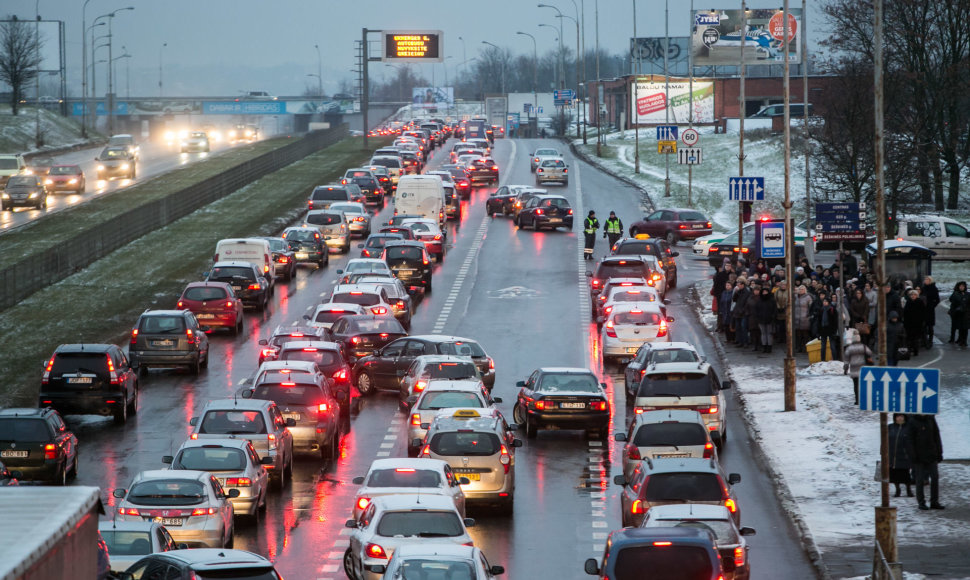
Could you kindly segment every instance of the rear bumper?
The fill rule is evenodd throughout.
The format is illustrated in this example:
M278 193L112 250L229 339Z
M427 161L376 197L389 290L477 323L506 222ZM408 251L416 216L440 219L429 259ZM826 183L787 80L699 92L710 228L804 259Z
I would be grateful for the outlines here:
M336 248L346 246L348 243L348 234L326 237L325 238L325 242L328 248Z
M324 251L301 251L299 252L294 252L294 262L301 263L313 262L317 262L324 259ZM297 254L306 254L307 257L297 257Z
M3 458L4 465L10 470L20 471L23 477L17 478L24 481L47 481L52 482L56 481L60 470L61 460L45 460L43 464L25 465L19 465L16 463L17 459L11 458Z
M609 411L592 411L563 413L549 412L538 412L532 410L528 411L529 416L535 420L540 427L556 427L564 429L590 429L605 428L609 426L610 420L610 415Z
M209 318L206 316L210 313L201 312L195 313L197 319L201 325L212 327L235 327L237 320L237 313L235 311L227 313L212 313L213 318Z
M60 394L40 393L38 401L40 407L52 407L63 415L76 414L93 414L107 416L122 405L125 401L123 392L110 392L98 391L94 393ZM114 401L112 404L107 401Z
M200 353L197 351L181 351L167 352L145 351L134 351L129 353L130 362L133 367L148 366L170 366L193 365L200 360Z
M536 218L536 224L540 227L566 227L572 229L573 225L573 217L560 218L561 221L557 222L550 222L551 218L542 216Z

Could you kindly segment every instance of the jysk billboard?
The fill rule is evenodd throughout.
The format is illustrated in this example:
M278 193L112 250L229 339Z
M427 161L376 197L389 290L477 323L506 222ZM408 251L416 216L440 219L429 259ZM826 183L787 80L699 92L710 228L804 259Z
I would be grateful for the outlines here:
M635 92L636 105L634 121L638 124L653 124L664 123L668 121L666 113L667 101L667 87L665 82L642 77L637 80ZM669 87L670 124L687 123L690 116L691 104L689 79L671 79ZM695 79L693 83L693 122L698 123L714 123L714 86L711 81Z
M789 43L786 51L784 45L784 20L782 11L773 9L749 9L746 21L746 34L744 38L744 64L749 65L766 65L784 63L786 53L791 64L799 64L802 60L800 37L804 32L801 8L789 10ZM690 49L693 54L694 67L734 65L740 64L742 51L742 11L737 9L695 11L693 15Z

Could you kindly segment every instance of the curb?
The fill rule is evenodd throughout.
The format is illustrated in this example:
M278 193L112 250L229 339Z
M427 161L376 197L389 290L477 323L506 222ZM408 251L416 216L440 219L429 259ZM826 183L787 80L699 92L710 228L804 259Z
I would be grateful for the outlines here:
M748 407L746 399L741 391L736 391L741 413L754 443L752 448L756 460L767 472L772 481L776 496L779 500L782 508L794 526L801 540L805 552L821 580L833 580L822 555L806 522L795 501L782 473L777 470L764 450L755 417ZM728 363L728 356L720 337L715 333L704 327L710 336L727 375L734 381L733 373ZM699 312L701 304L696 284L690 286L686 300L697 323L703 327Z
M647 189L639 183L631 178L613 173L610 169L606 167L595 158L577 148L574 141L570 140L565 142L567 143L571 152L577 157L624 183L636 189L640 192L644 202L651 212L655 210L655 205Z

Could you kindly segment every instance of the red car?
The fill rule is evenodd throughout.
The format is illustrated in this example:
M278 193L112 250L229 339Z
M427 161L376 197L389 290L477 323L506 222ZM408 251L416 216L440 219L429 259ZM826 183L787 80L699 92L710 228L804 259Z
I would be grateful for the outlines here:
M652 237L665 238L669 244L673 244L680 240L691 240L712 234L712 222L702 213L693 209L678 209L674 208L657 210L643 219L631 225L629 230L630 236L635 238L639 234L647 234Z
M54 165L49 168L44 181L45 185L50 192L69 191L78 194L85 192L85 176L79 165Z
M194 282L187 285L177 303L176 308L180 310L189 310L194 314L200 325L212 328L221 327L231 329L235 334L239 334L243 328L243 305L241 300L237 298L231 286L227 283L212 281L208 282Z

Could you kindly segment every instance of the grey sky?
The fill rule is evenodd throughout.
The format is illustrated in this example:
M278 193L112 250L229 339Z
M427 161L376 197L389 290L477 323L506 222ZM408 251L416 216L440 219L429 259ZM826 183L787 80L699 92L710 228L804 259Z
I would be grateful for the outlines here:
M149 0L88 0L86 16L89 27L97 16L131 5L136 10L120 12L113 21L114 57L122 54L121 46L127 46L131 62L116 61L118 94L125 94L125 64L131 68L128 86L132 96L157 96L161 55L165 95L232 95L245 90L264 90L281 95L299 94L308 86L316 87L318 64L314 43L320 46L325 91L336 92L341 80L353 78L354 41L360 38L362 29L442 29L446 61L443 65L420 65L421 74L441 85L445 74L455 75L463 58L463 36L465 59L478 55L485 40L519 53L532 53L532 40L515 33L520 30L536 35L540 55L555 47L555 31L537 25L541 22L558 26L555 10L536 7L540 0L498 0L471 2L467 0ZM3 0L2 14L32 20L37 3L42 18L65 20L69 93L80 94L82 0ZM632 32L632 0L599 0L600 48L613 53L627 50ZM664 36L664 0L637 0L639 36ZM689 1L670 0L670 35L687 35L689 20ZM587 50L592 50L595 41L594 10L597 0L575 0L577 5L585 4L585 33ZM820 36L818 11L809 7L809 39L814 43ZM575 24L567 18L563 23L565 45L575 50ZM740 0L698 3L697 8L740 8ZM567 15L575 16L572 0L546 0ZM749 8L779 8L781 0L749 0ZM372 62L372 79L392 75L394 69ZM99 93L103 87L104 65L99 65ZM801 0L791 0L791 8L800 8ZM98 34L107 33L105 26L96 29ZM97 57L107 59L106 50Z

